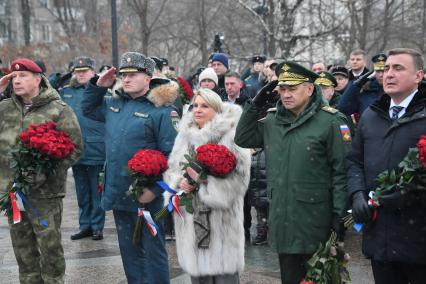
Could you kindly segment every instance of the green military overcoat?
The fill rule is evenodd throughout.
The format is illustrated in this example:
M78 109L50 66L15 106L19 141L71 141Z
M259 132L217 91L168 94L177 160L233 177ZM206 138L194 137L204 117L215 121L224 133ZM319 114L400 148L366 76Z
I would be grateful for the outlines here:
M243 114L238 124L235 139L237 145L247 148L264 148L266 157L268 195L270 202L269 224L271 241L278 253L295 254L311 254L317 249L320 242L325 242L330 235L332 215L342 216L346 208L346 181L345 158L350 149L350 135L344 115L324 103L320 89L316 87L309 104L300 116L296 118L278 101L276 109L270 110L265 118L259 120L258 113L255 105L249 102L245 105Z

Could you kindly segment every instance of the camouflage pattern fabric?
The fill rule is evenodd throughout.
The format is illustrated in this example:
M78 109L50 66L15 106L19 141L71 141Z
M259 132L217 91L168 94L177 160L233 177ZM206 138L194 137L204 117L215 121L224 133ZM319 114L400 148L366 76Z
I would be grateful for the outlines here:
M63 248L61 244L61 231L60 231L63 207L62 198L54 198L50 199L31 199L31 205L37 208L39 215L30 210L26 207L27 212L22 212L22 222L13 225L12 217L9 217L10 234L15 255L19 268L19 279L21 284L32 283L36 284L43 283L64 283L65 267L65 262ZM39 217L48 221L48 227L44 227L40 223Z
M61 162L59 167L56 172L49 175L45 183L41 186L33 190L29 193L29 197L46 198L65 197L65 185L67 169L80 157L82 150L82 139L79 124L73 110L61 100L57 92L49 84L46 78L43 76L43 82L45 86L40 90L40 94L34 98L32 106L26 110L21 101L14 93L11 98L0 101L0 193L4 191L13 178L13 173L9 166L11 156L10 152L16 143L16 137L32 123L36 124L51 121L57 122L57 128L68 132L76 148L69 157Z
M13 178L13 173L9 166L11 157L9 153L16 143L16 137L32 123L44 123L50 121L56 121L58 129L67 131L76 147L70 156L62 161L56 171L48 174L44 181L31 189L26 199L38 211L42 218L47 219L49 223L47 228L41 226L35 212L29 211L23 212L23 221L15 225L9 220L12 243L19 268L21 283L63 283L65 264L60 231L62 211L62 199L65 195L65 186L67 170L80 156L82 151L82 141L80 129L77 119L72 109L63 102L56 91L50 85L44 75L39 95L32 99L32 104L27 110L20 99L13 93L11 98L0 101L0 192L4 191Z

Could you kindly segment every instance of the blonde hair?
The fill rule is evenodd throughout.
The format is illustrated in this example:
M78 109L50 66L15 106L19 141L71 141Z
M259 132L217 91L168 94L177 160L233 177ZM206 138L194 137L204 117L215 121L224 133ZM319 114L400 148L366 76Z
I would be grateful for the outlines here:
M192 103L194 103L195 99L199 96L211 107L218 113L221 113L223 110L223 104L222 100L219 95L215 92L209 89L205 88L199 88L195 93L193 98L192 99Z

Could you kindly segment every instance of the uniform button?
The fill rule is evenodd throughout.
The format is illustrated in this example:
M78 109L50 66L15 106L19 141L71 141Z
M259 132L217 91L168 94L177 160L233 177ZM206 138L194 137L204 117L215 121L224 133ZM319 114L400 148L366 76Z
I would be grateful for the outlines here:
M310 152L311 148L309 146L306 148L308 152L309 150Z

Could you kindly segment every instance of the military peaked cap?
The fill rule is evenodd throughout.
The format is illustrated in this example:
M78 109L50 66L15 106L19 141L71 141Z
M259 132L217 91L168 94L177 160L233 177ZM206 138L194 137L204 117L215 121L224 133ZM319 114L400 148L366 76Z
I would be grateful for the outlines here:
M347 79L349 75L348 74L348 69L346 67L342 66L336 66L332 67L330 71L333 76L340 75L346 77Z
M287 85L298 85L302 83L307 82L313 83L318 78L318 74L317 74L306 68L294 62L290 61L283 61L276 66L275 71L278 78L278 86Z
M333 87L337 86L337 82L334 76L330 73L325 71L321 71L318 75L320 76L316 79L314 83L321 86L328 86Z
M266 56L264 55L256 55L252 57L252 62L253 64L257 62L264 63L266 60Z
M383 71L385 66L385 62L387 58L386 54L382 53L381 53L374 55L372 58L373 65L373 69L376 71Z

